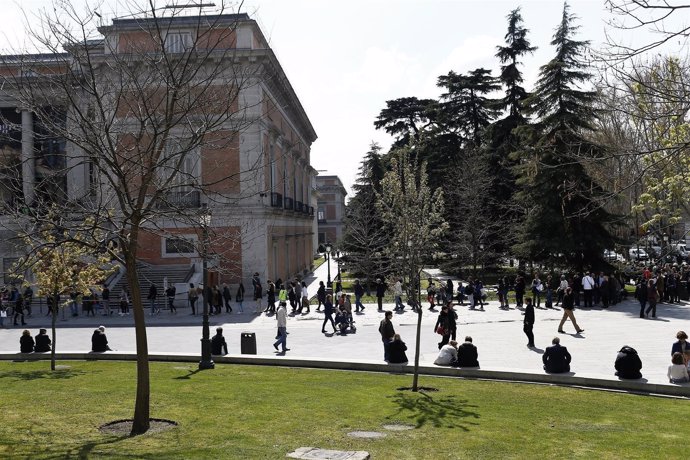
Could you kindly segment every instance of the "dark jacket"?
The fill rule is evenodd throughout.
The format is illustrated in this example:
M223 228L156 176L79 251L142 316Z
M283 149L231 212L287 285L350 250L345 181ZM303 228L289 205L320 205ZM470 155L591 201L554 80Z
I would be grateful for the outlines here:
M364 295L364 288L362 284L360 283L356 283L354 286L354 295L360 297Z
M638 379L642 377L642 375L640 371L642 367L641 361L635 349L625 345L618 353L615 362L616 375L621 378L628 379Z
M157 297L157 289L155 285L151 285L149 289L149 291L147 299L150 300L155 300Z
M542 357L545 371L551 373L561 373L570 371L571 356L568 351L567 348L558 344L554 344L553 346L547 347Z
M574 296L572 292L572 291L569 293L565 293L563 297L562 305L563 309L569 310L573 310L574 308Z
M465 342L458 347L458 359L457 366L462 367L479 367L478 358L478 352L477 347L470 342Z
M104 352L109 350L107 338L105 334L98 329L96 329L92 336L92 352Z
M51 341L50 337L46 334L39 334L35 336L35 347L34 352L46 352L51 351Z
M672 346L671 355L672 355L677 352L684 353L684 351L689 350L690 350L690 343L686 342L683 343L679 341L676 341Z
M404 363L409 362L405 352L407 348L406 344L401 340L395 340L390 342L388 346L388 363Z
M534 304L526 304L525 306L525 310L524 323L529 324L534 324L535 320Z
M23 353L30 353L34 351L34 339L29 335L22 335L20 338L20 352Z
M228 349L226 341L222 334L218 333L211 338L211 355L217 355L226 354L228 353Z
M376 296L380 298L384 297L385 295L386 290L386 286L384 282L378 282L376 286Z
M325 301L326 297L326 289L324 285L320 285L317 291L317 299L322 303Z
M326 300L324 304L324 314L327 315L332 315L334 312L334 307L332 302L327 300Z
M386 339L390 340L395 334L394 328L392 322L389 320L383 319L380 323L379 329L382 339Z

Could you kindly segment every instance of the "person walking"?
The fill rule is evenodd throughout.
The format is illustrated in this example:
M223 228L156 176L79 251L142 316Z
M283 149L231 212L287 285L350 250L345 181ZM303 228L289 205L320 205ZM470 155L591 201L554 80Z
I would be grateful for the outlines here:
M263 294L262 285L259 277L259 273L255 272L253 276L252 281L254 300L256 303L255 310L255 314L259 314L263 312L262 301Z
M455 315L449 311L449 305L443 305L442 309L437 318L434 328L434 332L442 336L442 340L438 344L438 348L439 350L445 345L449 342L453 327L451 325L451 318ZM454 319L452 323L455 323Z
M301 304L299 309L299 313L302 314L303 309L307 308L306 309L306 314L310 314L309 294L308 289L306 284L303 280L301 283L301 298L300 300Z
M317 298L318 304L316 312L317 311L321 311L321 306L325 303L326 295L326 288L323 281L319 281L319 286L317 290Z
M241 280L240 282L236 293L235 299L238 305L239 313L243 313L243 305L245 290L245 289Z
M332 300L332 295L327 295L324 305L324 320L322 326L322 333L326 333L325 327L329 320L333 328L333 332L336 333L336 329L333 317L334 311L334 306Z
M645 318L645 309L647 302L647 282L644 277L640 277L637 281L635 292L634 294L636 299L639 301L640 307L639 318Z
M232 309L230 304L232 297L230 290L227 284L228 283L223 283L222 295L226 313L232 313Z
M189 284L188 298L191 309L192 315L196 315L196 303L198 300L198 291L193 283Z
M645 311L645 315L648 319L650 311L652 313L652 317L655 318L656 316L656 309L658 297L658 292L655 287L653 279L647 280L647 299L648 305Z
M101 293L101 298L104 309L104 316L110 316L112 313L110 309L110 290L107 285L103 285L103 287Z
M384 314L384 317L381 321L379 327L379 332L381 336L383 344L384 350L384 359L387 363L389 361L388 346L396 334L391 320L392 318L392 312L387 310Z
M570 319L578 334L585 331L581 328L580 328L577 323L576 319L573 312L574 308L574 299L571 287L567 287L564 294L562 303L563 313L561 321L558 328L558 333L566 333L563 329L564 324L568 318Z
M174 284L172 284L167 288L166 292L166 296L168 301L168 306L171 314L176 314L176 308L174 304L175 299L176 295L176 288Z
M361 300L364 295L364 288L360 282L359 279L355 279L354 289L355 299L355 312L364 311L365 308L362 303Z
M267 288L267 307L266 312L275 314L276 312L275 301L276 303L276 287L274 283L269 279L267 282L268 287Z
M282 345L282 349L281 352L284 353L290 349L287 346L287 332L286 328L287 322L287 318L286 303L280 300L276 314L277 326L278 332L278 336L276 342L274 342L273 346L278 352L279 350L278 345Z
M555 306L556 305L557 307L561 303L564 296L567 288L569 287L569 284L567 280L565 275L561 275L560 279L560 283L557 289L557 298ZM572 293L572 289L571 287L571 291ZM573 300L574 302L574 297Z
M18 325L17 323L18 319L21 319L21 325L26 325L25 319L24 312L23 298L21 294L17 293L14 297L14 311L13 320L14 326Z
M148 295L147 298L149 300L150 304L150 315L154 315L158 313L160 313L159 312L156 307L157 289L156 285L153 283L150 284Z
M402 278L398 278L393 288L395 301L395 311L404 311L404 305L402 301L403 290L402 285Z
M532 299L529 297L525 297L525 315L523 323L523 330L528 339L527 347L531 348L535 347L534 340L533 330L533 326L535 321L535 316L534 307L532 303Z
M378 278L376 284L376 293L378 309L379 312L383 311L383 299L385 296L386 289L386 285L385 284L381 278Z

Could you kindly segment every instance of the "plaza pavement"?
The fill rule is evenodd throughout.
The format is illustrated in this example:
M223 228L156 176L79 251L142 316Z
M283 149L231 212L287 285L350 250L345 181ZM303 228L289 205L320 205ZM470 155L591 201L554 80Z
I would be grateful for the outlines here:
M500 310L497 302L488 302L484 310L469 310L467 306L455 306L458 316L458 342L469 334L478 348L481 369L488 370L543 375L541 356L556 335L572 354L571 376L614 381L614 361L618 350L624 345L633 346L638 352L643 364L641 383L668 384L666 374L670 359L670 350L678 330L690 331L690 303L658 305L656 319L639 319L639 304L632 299L607 308L576 309L575 314L579 324L586 331L576 335L570 322L565 325L566 334L557 334L558 323L562 315L562 309L537 309L534 329L536 348L526 348L527 340L522 330L522 313L519 309ZM384 314L377 312L375 304L365 304L367 310L355 316L357 332L342 336L333 334L330 324L326 326L327 334L321 334L323 315L312 306L311 313L288 317L288 358L346 361L383 362L383 350L377 327ZM58 352L85 352L90 350L90 339L93 329L101 324L106 326L110 347L120 352L135 352L135 342L132 317L81 317L58 322ZM164 310L160 315L147 317L149 352L171 355L196 353L200 351L201 316L190 316L188 308L178 308L179 314L173 315ZM217 326L222 325L231 356L240 354L240 337L242 332L256 333L258 355L274 357L275 317L253 314L254 302L246 301L243 314L234 313L210 317L212 336ZM438 313L429 311L426 303L422 320L420 365L432 366L438 351L437 344L440 338L433 330ZM417 315L408 308L402 313L394 313L393 322L396 330L407 344L410 363L414 358ZM0 333L0 354L18 352L21 326L7 328L8 320ZM35 315L27 320L29 328L34 336L40 327L49 327L49 318ZM326 278L323 265L312 275L310 294L315 295L318 280ZM392 309L393 304L384 304L384 309Z

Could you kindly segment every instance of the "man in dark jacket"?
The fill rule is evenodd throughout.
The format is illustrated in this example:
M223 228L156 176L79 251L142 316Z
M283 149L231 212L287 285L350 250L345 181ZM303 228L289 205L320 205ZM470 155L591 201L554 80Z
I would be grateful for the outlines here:
M627 379L640 379L642 376L641 372L642 364L636 350L626 345L621 348L617 355L615 362L616 375L620 378Z
M362 303L361 299L364 295L364 288L357 278L354 285L355 303L355 312L364 311L365 308Z
M380 323L379 330L382 340L384 348L384 360L388 362L388 346L391 341L395 335L395 331L391 320L392 318L392 311L386 311L384 319Z
M549 373L561 373L570 371L571 356L566 347L560 345L560 340L558 337L554 337L552 341L552 346L547 347L542 357L545 371Z
M216 328L217 334L211 338L211 354L214 355L228 354L228 349L226 341L223 335L223 331L222 327Z
M525 314L523 324L523 330L526 335L528 339L527 347L531 348L535 346L534 341L533 327L535 320L534 306L533 306L531 297L527 297L525 300Z
M383 299L385 295L386 290L386 286L382 279L378 277L376 285L376 292L378 307L378 311L383 311Z
M478 358L478 351L476 346L472 342L472 336L465 336L465 342L458 347L458 356L457 367L479 367Z
M35 336L35 352L47 352L51 351L51 340L47 333L47 329L40 329L39 334Z

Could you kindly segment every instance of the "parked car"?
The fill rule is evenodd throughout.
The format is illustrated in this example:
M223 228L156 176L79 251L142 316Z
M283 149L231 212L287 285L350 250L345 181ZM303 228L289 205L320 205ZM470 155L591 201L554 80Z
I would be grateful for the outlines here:
M631 260L636 261L645 261L649 260L649 256L645 250L641 248L633 247L632 246L629 250L629 256Z
M625 257L624 259L623 255L619 254L612 250L605 250L604 253L604 259L610 262L625 262Z

